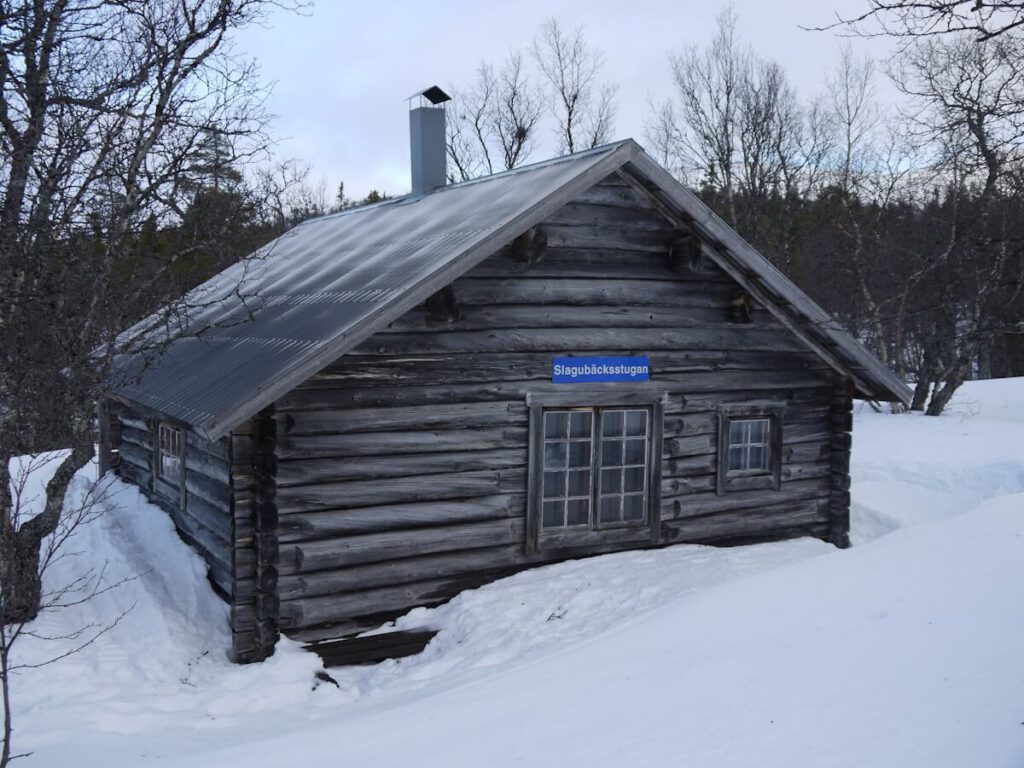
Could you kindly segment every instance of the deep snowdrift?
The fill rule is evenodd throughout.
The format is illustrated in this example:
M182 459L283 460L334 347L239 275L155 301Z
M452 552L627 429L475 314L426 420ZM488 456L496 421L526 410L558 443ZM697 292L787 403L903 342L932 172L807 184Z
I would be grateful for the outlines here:
M439 625L443 630L421 656L371 667L331 670L340 685L313 685L317 660L286 641L265 664L239 668L226 662L226 610L206 585L202 563L176 536L169 521L129 487L116 482L104 517L82 529L52 577L55 585L91 566L103 567L106 583L133 579L80 606L48 615L32 627L41 634L60 637L90 624L100 628L128 611L120 624L89 647L55 665L21 671L15 681L16 749L36 752L25 765L64 766L348 764L455 766L499 765L1024 766L1024 545L1024 379L969 383L942 419L857 412L854 439L854 549L841 552L813 539L731 549L685 546L576 561L523 573L400 620L399 626ZM23 639L16 650L21 663L38 662L75 642ZM85 493L89 482L80 477L74 493Z

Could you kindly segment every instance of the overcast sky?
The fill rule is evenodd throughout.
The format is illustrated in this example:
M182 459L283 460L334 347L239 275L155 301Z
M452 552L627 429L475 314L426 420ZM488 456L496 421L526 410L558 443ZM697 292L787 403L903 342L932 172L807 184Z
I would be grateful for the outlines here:
M689 0L616 0L517 0L495 3L478 0L437 0L426 2L318 0L304 17L282 13L271 16L266 27L247 30L238 38L238 50L258 60L264 77L276 83L269 107L278 116L274 133L284 138L277 150L279 158L298 158L312 165L314 179L324 178L331 193L343 179L349 197L363 197L371 188L398 195L409 190L407 96L430 85L468 84L481 59L501 60L512 45L526 49L541 21L555 15L567 30L582 25L588 41L604 50L603 79L619 86L619 108L613 138L633 137L644 144L643 129L650 99L664 99L671 91L667 55L688 41L700 44L713 34L714 18L727 4ZM833 33L801 31L800 26L826 24L838 12L849 15L864 7L864 0L735 0L739 34L760 55L780 61L803 98L821 92L826 72L835 64L841 42ZM886 47L882 41L853 40L855 49L883 57ZM545 141L530 158L539 161L553 154L554 140Z

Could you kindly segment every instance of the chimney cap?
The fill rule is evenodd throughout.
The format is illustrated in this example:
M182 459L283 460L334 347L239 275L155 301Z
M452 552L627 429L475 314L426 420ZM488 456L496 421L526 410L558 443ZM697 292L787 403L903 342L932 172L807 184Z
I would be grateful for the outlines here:
M412 94L409 98L409 100L420 97L425 99L435 106L451 100L451 97L438 86L434 85L422 91Z

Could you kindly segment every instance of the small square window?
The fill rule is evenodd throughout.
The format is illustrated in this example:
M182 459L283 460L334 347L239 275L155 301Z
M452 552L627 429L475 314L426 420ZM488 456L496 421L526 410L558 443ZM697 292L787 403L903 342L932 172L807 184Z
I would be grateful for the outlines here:
M763 489L779 489L781 481L781 450L782 408L774 408L768 411L741 406L724 410L720 417L717 491L721 494L732 491Z
M732 419L729 424L728 472L743 472L760 473L769 471L768 461L770 425L770 419Z

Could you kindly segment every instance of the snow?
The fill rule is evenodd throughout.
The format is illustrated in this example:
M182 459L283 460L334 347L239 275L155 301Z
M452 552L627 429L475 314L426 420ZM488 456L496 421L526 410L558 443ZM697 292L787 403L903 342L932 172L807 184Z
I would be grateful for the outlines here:
M24 523L43 511L46 499L45 492L46 485L53 476L62 461L70 452L65 450L42 453L32 456L16 456L11 459L8 466L10 494L16 510L19 523Z
M129 486L115 481L104 487L104 514L77 532L69 550L83 554L62 559L50 574L51 586L100 567L106 584L125 582L82 605L45 615L31 627L40 634L65 635L87 624L102 628L123 615L122 621L79 653L51 665L19 671L15 679L15 748L34 752L25 766L261 766L371 763L376 766L580 765L615 766L1016 766L1024 765L1024 521L1024 379L968 383L942 418L855 412L852 548L843 552L811 539L726 549L684 545L570 562L525 572L399 619L398 627L438 626L442 631L420 656L371 666L330 670L339 685L315 684L316 658L285 640L264 664L241 667L227 662L226 606L208 588L201 559L180 541L167 517ZM14 652L21 663L39 662L72 642L21 638ZM90 481L80 476L71 495L87 494Z

